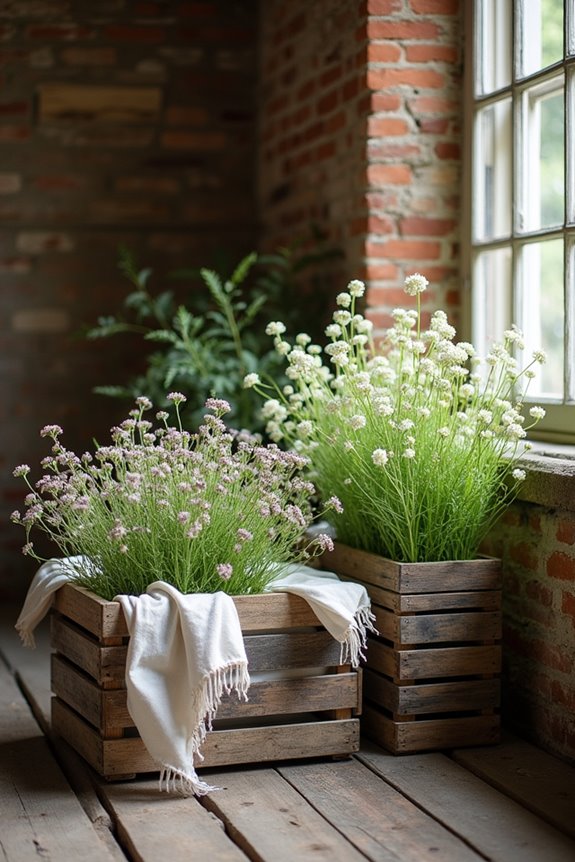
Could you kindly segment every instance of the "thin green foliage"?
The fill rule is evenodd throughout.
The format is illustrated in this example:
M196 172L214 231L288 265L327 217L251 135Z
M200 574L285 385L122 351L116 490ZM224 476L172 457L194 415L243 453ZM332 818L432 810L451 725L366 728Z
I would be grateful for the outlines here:
M167 397L176 408L176 428L170 425L167 411L157 413L158 427L143 418L144 411L152 408L150 400L141 396L128 419L112 431L112 442L80 457L62 447L60 426L46 426L41 433L53 441L52 452L42 463L47 473L34 485L30 484L28 464L15 468L14 475L24 477L29 487L24 515L14 511L12 520L26 529L25 553L39 560L29 536L34 528L43 531L52 539L64 558L82 556L76 581L109 600L120 594L141 594L152 581L161 580L174 585L183 593L226 592L230 594L259 594L286 564L304 560L332 544L326 535L310 540L303 539L312 517L310 500L316 489L301 475L307 459L295 453L282 452L275 444L263 446L250 435L230 431L222 421L230 406L223 399L207 399L208 411L195 435L182 429L179 411L186 398L176 391Z
M262 383L257 374L248 375L244 384L267 396L273 388L277 397L267 399L261 408L271 437L309 455L313 465L312 477L324 500L335 494L345 507L337 522L338 540L398 561L413 562L473 559L482 539L513 498L526 473L518 465L526 432L545 414L541 407L531 407L529 424L525 425L523 402L535 363L545 361L539 350L522 371L512 353L523 346L523 338L516 326L504 333L504 343L495 345L483 364L470 343L454 342L455 332L443 311L434 312L428 331L421 331L420 296L428 281L417 274L406 279L406 292L417 297L417 310L394 309L394 324L375 348L371 322L356 312L356 300L364 294L365 285L356 279L337 297L338 307L326 332L330 340L324 351L301 334L293 345L284 340L285 325L277 320L266 327L280 355L286 356L288 385L282 388Z

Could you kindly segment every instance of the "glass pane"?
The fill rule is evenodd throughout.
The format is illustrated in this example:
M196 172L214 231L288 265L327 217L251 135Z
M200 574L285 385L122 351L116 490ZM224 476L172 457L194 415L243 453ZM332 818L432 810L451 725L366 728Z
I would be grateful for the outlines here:
M521 263L521 281L522 293L521 326L525 335L525 360L529 361L534 351L543 349L547 355L546 364L533 366L537 375L528 388L530 396L547 396L561 399L563 395L564 357L564 264L563 239L548 241L526 245L523 249Z
M478 254L474 270L473 287L473 343L482 358L486 356L494 342L502 340L504 331L511 326L511 288L512 256L510 246L498 249L485 251Z
M536 229L564 224L565 183L564 172L564 98L562 85L551 83L542 88L534 88L526 93L525 98L527 106L527 124L525 129L527 158L523 183L526 198L524 225L526 229Z
M479 239L490 239L508 236L511 231L511 189L512 185L511 148L512 125L511 118L511 99L504 99L486 107L477 112L475 133L473 210L474 220L474 236Z
M569 247L568 256L567 289L566 294L566 318L567 322L566 331L566 338L569 339L566 346L565 359L567 364L566 373L566 399L575 402L575 237L572 233L568 238ZM571 429L575 429L575 422Z
M483 94L489 93L511 84L511 65L512 54L511 31L511 12L512 0L477 0L477 67L476 92Z
M523 75L531 74L562 59L563 55L564 24L563 15L563 0L523 0L521 12L520 30L522 38L520 67Z

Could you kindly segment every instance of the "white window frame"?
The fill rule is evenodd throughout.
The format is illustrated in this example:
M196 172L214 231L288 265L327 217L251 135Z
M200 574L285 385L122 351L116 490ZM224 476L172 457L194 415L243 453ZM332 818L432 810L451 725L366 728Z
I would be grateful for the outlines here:
M463 320L466 335L480 350L484 347L487 313L484 289L476 275L476 263L481 253L487 251L508 250L511 261L511 296L495 296L495 301L507 318L506 323L517 322L520 326L526 319L524 312L528 298L523 295L521 273L522 249L537 241L562 239L564 251L564 364L563 397L549 398L534 396L533 402L545 405L547 416L538 426L532 437L560 443L575 443L575 3L571 0L564 0L565 47L563 59L544 69L525 75L520 74L520 39L514 40L510 84L485 94L475 93L475 82L478 70L476 51L478 47L480 29L476 25L480 0L469 0L465 5L465 168L464 172L462 270L464 287ZM526 184L523 180L526 153L520 152L520 140L526 141L525 146L534 146L527 135L521 134L520 121L526 110L521 110L520 99L526 100L536 87L543 92L557 76L564 74L565 103L565 214L563 224L549 228L533 228L520 224L520 213L525 210ZM478 135L476 117L481 108L508 98L512 99L511 146L510 162L512 174L511 207L512 211L511 228L508 235L485 239L474 235L473 210L479 187L473 175L477 168L473 163L474 136ZM512 31L521 25L524 0L509 0L513 7ZM498 41L512 35L496 31Z

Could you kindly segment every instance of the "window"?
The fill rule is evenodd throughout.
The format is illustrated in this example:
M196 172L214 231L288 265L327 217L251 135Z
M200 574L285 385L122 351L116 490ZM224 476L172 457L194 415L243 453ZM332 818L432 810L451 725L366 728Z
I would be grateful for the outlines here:
M468 6L473 10L470 73L472 87L470 121L470 253L468 266L471 289L471 324L473 341L483 354L514 322L524 331L526 344L520 361L528 361L534 350L542 348L549 357L529 389L529 399L545 405L548 415L537 429L553 440L575 442L575 5L572 0L476 0Z

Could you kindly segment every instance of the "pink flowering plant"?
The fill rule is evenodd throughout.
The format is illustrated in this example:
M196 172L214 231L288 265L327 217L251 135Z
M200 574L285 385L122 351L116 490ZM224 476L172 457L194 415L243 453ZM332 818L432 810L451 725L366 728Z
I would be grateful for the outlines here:
M139 397L128 418L111 432L112 443L78 457L59 442L63 430L57 425L46 426L40 434L52 440L51 453L41 462L46 473L33 485L29 479L30 467L21 464L13 474L24 477L29 487L25 513L13 512L12 520L26 529L24 552L39 560L29 536L33 529L40 529L51 538L64 557L83 556L76 582L109 600L119 594L141 594L155 579L171 583L183 593L224 591L230 594L259 594L285 564L307 559L330 545L331 540L323 534L310 541L303 539L312 518L310 499L316 490L303 474L308 457L294 451L285 452L274 444L262 445L258 439L228 429L221 418L231 409L226 401L210 398L206 403L207 412L196 434L182 429L179 410L186 398L180 393L171 393L167 398L175 405L176 425L170 425L168 412L156 413L157 425L143 417L153 406L147 397Z
M530 444L523 442L527 432L546 413L540 406L531 407L525 419L524 401L535 366L546 358L539 350L521 368L513 353L524 350L522 333L513 325L482 362L471 343L455 341L456 332L441 309L433 313L428 330L422 331L420 297L428 281L417 273L405 279L405 292L416 299L416 308L393 310L393 323L376 348L371 322L355 309L366 286L356 279L337 298L337 309L326 331L329 342L323 349L302 332L293 344L285 339L285 326L276 320L266 328L287 364L288 385L280 389L250 373L243 384L256 389L265 399L262 409L271 439L309 457L314 468L311 476L323 500L335 495L344 506L335 526L340 541L398 561L413 562L471 559L476 556L481 540L515 495L525 474L518 461Z

